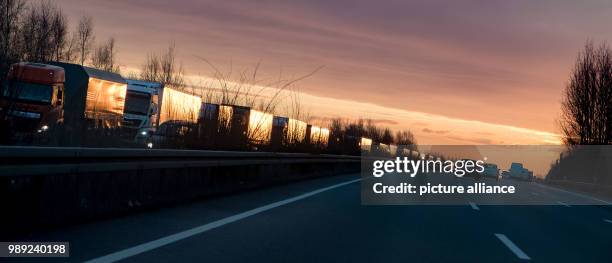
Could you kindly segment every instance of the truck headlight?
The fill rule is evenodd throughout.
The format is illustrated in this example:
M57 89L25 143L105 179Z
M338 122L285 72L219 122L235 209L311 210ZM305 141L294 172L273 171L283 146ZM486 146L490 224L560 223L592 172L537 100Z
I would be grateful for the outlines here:
M38 133L42 133L48 130L50 128L46 125L44 125L40 127L41 128L37 130Z

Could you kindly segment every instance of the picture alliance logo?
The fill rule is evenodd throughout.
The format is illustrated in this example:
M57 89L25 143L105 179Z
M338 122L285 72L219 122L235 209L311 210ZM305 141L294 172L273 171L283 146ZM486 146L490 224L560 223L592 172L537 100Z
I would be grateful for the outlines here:
M485 170L485 164L486 158L483 160L443 160L439 159L433 160L425 160L424 156L421 156L421 159L413 160L407 158L409 157L396 157L395 160L377 160L373 161L373 166L372 175L378 178L383 176L387 173L407 174L411 177L415 177L419 173L435 173L452 174L458 177L462 177L467 174L476 173L483 173Z

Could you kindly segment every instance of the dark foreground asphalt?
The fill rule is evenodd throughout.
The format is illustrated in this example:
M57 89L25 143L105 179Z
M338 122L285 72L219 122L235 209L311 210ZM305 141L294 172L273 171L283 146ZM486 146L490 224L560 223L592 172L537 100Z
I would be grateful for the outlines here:
M360 199L360 183L356 182L340 186L336 184L358 179L360 175L345 175L307 181L224 197L112 219L23 236L22 241L70 241L72 257L54 260L79 262L94 259L106 261L127 255L124 262L525 262L612 262L612 208L601 206L526 206L458 205L362 206ZM200 229L196 234L183 232L195 228ZM560 191L539 194L564 195ZM298 199L289 199L305 193L311 193Z

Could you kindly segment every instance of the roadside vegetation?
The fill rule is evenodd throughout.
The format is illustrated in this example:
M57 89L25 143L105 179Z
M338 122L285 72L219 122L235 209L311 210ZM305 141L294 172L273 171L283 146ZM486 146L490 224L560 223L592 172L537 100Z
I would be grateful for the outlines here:
M562 107L562 114L559 122L565 144L567 149L556 163L552 165L551 169L547 176L547 180L564 180L577 182L612 185L609 166L611 153L611 149L608 145L612 144L612 50L608 44L604 42L598 45L589 40L585 44L584 48L578 55L563 94Z

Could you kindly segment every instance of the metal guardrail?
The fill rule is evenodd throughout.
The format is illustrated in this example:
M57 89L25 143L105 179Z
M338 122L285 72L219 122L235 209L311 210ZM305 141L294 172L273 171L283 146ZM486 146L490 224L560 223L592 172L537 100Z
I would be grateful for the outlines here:
M188 150L101 148L68 148L0 146L0 205L4 213L0 220L5 227L0 229L0 236L8 235L41 228L51 227L57 224L75 223L188 201L215 195L228 194L304 179L356 172L360 166L360 157L322 154Z
M544 183L543 184L560 188L583 194L605 200L612 200L612 185L602 184L583 182L578 182L567 180L554 180L548 179L541 182ZM610 204L610 201L601 201L605 203Z
M268 152L252 152L230 151L196 150L162 149L121 148L97 148L75 147L47 147L25 146L0 146L0 158L7 157L105 157L109 156L118 157L132 157L136 156L143 157L242 157L290 158L319 158L352 159L359 159L359 156L322 154L298 153Z
M63 147L3 146L0 149L0 176L39 175L74 173L122 171L134 170L168 168L209 167L253 165L268 164L351 162L359 162L360 157L356 156L321 154L295 153L250 152L196 150L141 149L125 148L97 148Z
M549 179L542 181L542 183L552 185L556 185L571 186L586 189L592 189L600 191L606 191L612 195L612 185L598 183L580 182L568 180L554 180Z

